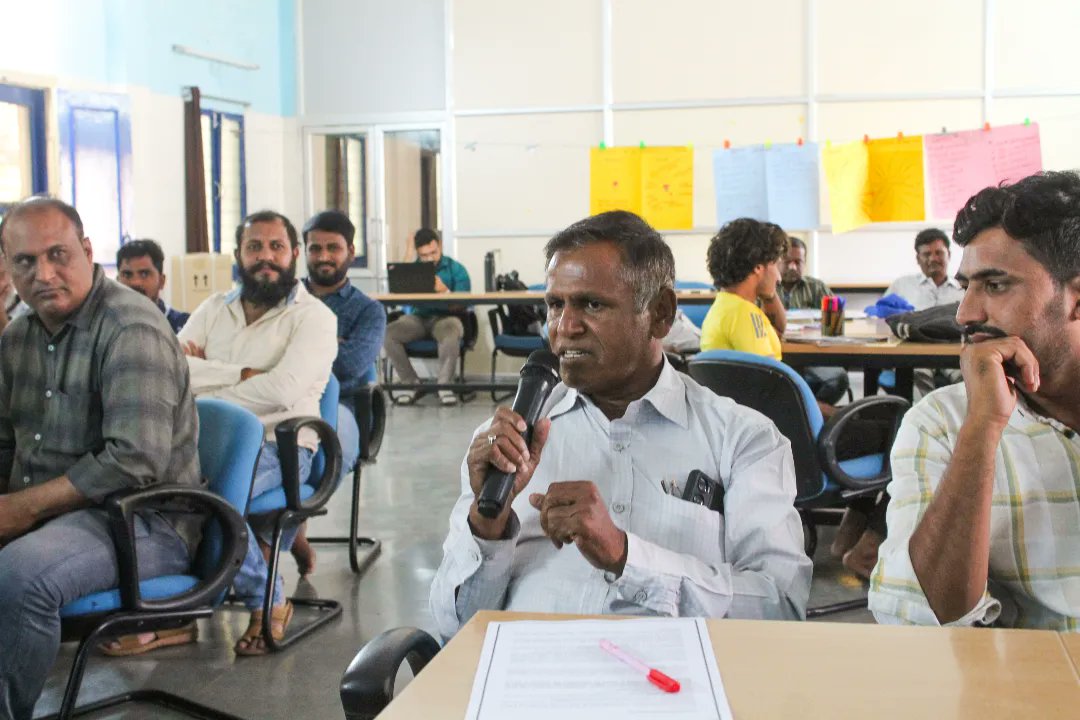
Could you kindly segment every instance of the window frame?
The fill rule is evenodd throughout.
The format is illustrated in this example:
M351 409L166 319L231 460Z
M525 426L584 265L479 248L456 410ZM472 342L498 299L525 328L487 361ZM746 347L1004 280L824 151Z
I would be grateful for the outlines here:
M45 109L46 101L46 90L7 84L0 84L0 102L23 106L29 110L30 120L31 166L31 194L35 195L48 192L47 142ZM12 203L0 202L0 214L7 212Z
M220 253L223 242L221 223L221 136L223 123L226 119L237 123L239 127L239 174L240 214L242 218L247 216L246 177L246 129L245 120L242 114L225 112L203 107L200 114L210 118L210 138L202 138L203 143L210 142L211 154L211 167L203 170L210 173L212 194L212 218L207 218L211 237L211 247L213 252Z

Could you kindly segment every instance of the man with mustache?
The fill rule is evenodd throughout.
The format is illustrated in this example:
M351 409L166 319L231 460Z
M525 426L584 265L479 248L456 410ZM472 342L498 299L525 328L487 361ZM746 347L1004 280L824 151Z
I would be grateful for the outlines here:
M343 472L350 472L359 454L359 431L355 415L354 391L360 387L376 361L384 339L386 324L386 312L382 305L369 297L350 283L347 273L355 257L355 227L347 215L337 210L326 210L313 216L302 229L309 277L304 282L306 289L325 304L337 317L338 352L332 370L340 385L341 400L338 421L338 433L343 453ZM298 564L301 576L308 576L314 570L315 552L306 539L306 522L293 543L292 553Z
M87 595L117 587L117 560L103 499L115 492L170 483L202 487L197 450L197 419L186 360L166 319L146 301L107 278L101 267L93 262L93 250L77 210L59 200L36 197L8 208L0 226L0 249L15 288L31 312L10 322L0 344L0 719L29 720L61 642L60 607ZM190 553L198 543L202 518L168 513L136 512L135 538L140 576L144 579L188 572ZM150 635L145 644L171 644L172 630Z
M522 435L524 420L505 406L476 432L460 470L462 493L453 510L442 562L431 587L430 605L439 633L448 638L478 610L489 609L597 614L803 619L812 575L794 502L795 484L790 444L765 416L716 395L670 366L661 342L670 328L676 311L674 257L662 237L635 214L617 211L586 218L555 235L546 246L549 345L559 358L562 383L553 390L528 447ZM491 466L516 475L510 501L494 520L481 516L475 499ZM673 484L684 487L692 470L699 470L725 489L723 514L668 493Z
M919 310L960 301L964 295L964 290L956 279L949 277L950 246L948 236L938 228L930 228L919 232L915 239L915 254L921 273L904 276L894 281L886 291L886 295L893 294L901 296Z
M160 294L166 283L166 276L163 271L164 254L161 248L155 241L147 239L136 239L123 244L117 252L116 258L118 282L138 292L154 302L165 316L174 332L178 333L191 315L171 308L161 299Z
M988 187L971 198L955 220L954 240L965 249L958 277L967 290L956 317L967 333L960 360L964 383L933 391L907 414L893 448L888 533L871 580L870 607L879 622L933 625L998 625L1073 631L1080 629L1080 521L1080 272L1080 177L1074 172L1046 172L1003 187Z
M194 392L199 396L214 397L233 402L254 412L265 425L266 435L253 486L253 497L281 486L281 467L273 430L280 421L301 416L319 416L319 403L338 350L337 320L332 312L295 279L299 247L296 229L286 217L273 211L262 211L246 217L237 229L235 255L241 278L241 288L209 297L195 310L179 336L190 366ZM238 655L262 655L268 651L260 634L271 526L256 516L248 519L252 529L247 556L234 582L234 590L252 612L250 626L234 647ZM282 638L293 609L285 597L280 576L275 581L272 633ZM318 441L313 431L300 432L299 473L306 478ZM281 548L290 549L296 531L284 535Z

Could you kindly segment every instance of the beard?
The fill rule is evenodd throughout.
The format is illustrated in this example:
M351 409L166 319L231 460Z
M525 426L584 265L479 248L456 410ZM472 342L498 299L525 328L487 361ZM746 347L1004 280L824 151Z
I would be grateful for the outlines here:
M257 263L249 268L239 267L242 284L241 299L261 307L273 307L286 298L296 283L295 275L296 271L296 261L295 258L287 269L267 261ZM276 270L279 277L275 280L267 280L260 278L255 274L264 269Z
M312 267L309 272L309 277L310 281L317 285L324 287L333 287L342 281L346 276L349 269L349 264L347 263L340 268L330 263L326 263Z

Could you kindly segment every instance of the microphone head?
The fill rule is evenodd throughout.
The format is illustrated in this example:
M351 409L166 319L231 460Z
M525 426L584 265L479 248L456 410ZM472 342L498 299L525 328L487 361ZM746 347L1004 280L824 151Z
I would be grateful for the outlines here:
M558 358L554 353L547 349L538 349L531 353L521 370L521 376L527 372L546 371L558 378L560 363Z

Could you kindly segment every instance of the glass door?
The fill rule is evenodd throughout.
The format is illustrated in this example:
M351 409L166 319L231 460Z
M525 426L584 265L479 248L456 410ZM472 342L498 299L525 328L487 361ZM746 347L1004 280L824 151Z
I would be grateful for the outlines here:
M415 125L394 124L332 129L312 128L305 130L305 149L309 173L307 217L325 209L338 209L347 213L357 229L355 270L349 274L363 290L374 292L385 290L386 264L414 259L413 234L423 226L440 231L445 227L446 208L443 191L445 166L442 153L442 127L437 124Z

